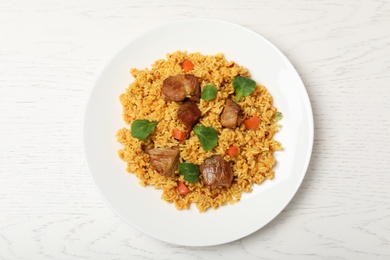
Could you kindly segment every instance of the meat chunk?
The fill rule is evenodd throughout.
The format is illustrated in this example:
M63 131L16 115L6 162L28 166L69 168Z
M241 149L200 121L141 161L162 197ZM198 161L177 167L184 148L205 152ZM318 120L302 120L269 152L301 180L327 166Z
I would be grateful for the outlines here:
M221 122L222 126L233 129L237 127L238 117L239 114L241 110L240 106L232 100L231 99L227 99L224 110L223 111L221 117Z
M201 116L201 112L197 105L194 103L190 101L185 101L180 107L178 111L178 116L181 123L184 124L187 130L190 131L195 123L199 120Z
M230 166L229 162L225 161L221 155L216 155L206 159L199 167L201 174L202 172L203 179L206 185L214 187L230 187L233 179L233 172Z
M195 76L188 74L178 74L180 75L171 76L165 79L162 86L161 92L161 96L164 100L169 101L174 101L179 102L183 100L188 97L194 100L199 100L200 93L200 89L198 80Z
M179 155L180 151L178 146L174 147L162 147L158 148L150 149L146 151L150 158L150 162L155 171L159 174L167 177L171 177L174 175L175 171L178 167L179 161Z

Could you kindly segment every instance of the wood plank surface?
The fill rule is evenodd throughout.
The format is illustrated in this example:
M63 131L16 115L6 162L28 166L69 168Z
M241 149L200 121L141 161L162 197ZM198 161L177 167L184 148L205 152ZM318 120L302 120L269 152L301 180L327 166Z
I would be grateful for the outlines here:
M0 259L355 259L390 259L390 14L390 1L384 0L309 1L305 0L181 1L177 0L119 1L99 0L95 1L1 0L0 8ZM248 237L224 245L208 247L182 247L158 241L132 228L110 210L98 194L91 179L84 159L82 129L84 112L89 95L100 72L112 57L127 43L142 33L167 22L195 17L221 19L242 25L264 36L278 47L291 61L304 81L313 109L315 128L315 138L312 157L307 174L298 192L292 201L271 223Z

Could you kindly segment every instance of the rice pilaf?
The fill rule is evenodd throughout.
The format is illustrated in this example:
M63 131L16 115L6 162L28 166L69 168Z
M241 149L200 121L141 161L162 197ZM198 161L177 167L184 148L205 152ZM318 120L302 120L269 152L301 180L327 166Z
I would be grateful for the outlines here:
M146 68L142 70L133 68L129 71L135 79L120 97L120 101L123 107L123 118L126 123L131 125L134 120L143 119L158 122L153 133L146 139L142 141L132 137L130 127L125 127L117 131L117 139L124 147L118 151L119 157L127 163L127 171L136 175L143 186L152 185L157 189L162 189L162 197L166 202L174 203L178 210L189 209L193 202L201 213L210 208L217 208L228 203L232 204L239 201L243 192L251 192L254 184L260 184L267 179L271 180L275 177L273 167L276 163L274 152L282 149L281 144L273 138L278 131L279 126L275 117L277 110L273 105L272 97L264 86L257 84L252 94L242 97L238 103L241 108L238 125L235 129L226 128L221 125L220 118L227 99L235 92L232 83L235 76L251 77L248 70L232 61L227 61L223 54L207 55L178 51L167 55L165 59L160 59L154 62L150 69ZM178 118L178 110L181 102L168 102L161 98L161 89L164 79L172 75L183 74L182 62L190 59L195 67L187 73L197 77L201 90L207 85L214 85L217 89L217 93L214 99L208 101L202 100L197 104L202 114L198 124L208 127L212 127L218 132L218 145L208 152L203 149L198 137L191 131L185 141L177 141L172 134L173 129L186 130ZM212 187L205 185L202 175L194 184L186 182L183 176L177 173L172 177L166 177L156 173L151 165L149 156L144 150L160 147L172 147L179 146L181 162L189 162L199 166L208 158L214 155L221 155L230 164L234 177L230 187ZM256 116L262 120L256 130L248 130L243 122L245 118ZM179 182L185 183L190 191L184 196L179 193L177 187ZM238 156L230 156L226 151L233 145L238 148Z

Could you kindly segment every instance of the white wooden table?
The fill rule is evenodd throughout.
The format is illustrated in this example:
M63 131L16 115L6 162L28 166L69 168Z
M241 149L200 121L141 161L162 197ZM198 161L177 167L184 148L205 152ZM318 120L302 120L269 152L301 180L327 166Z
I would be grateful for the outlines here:
M0 0L0 259L390 259L390 2L386 0L339 1L335 0L311 1L298 0L220 1L211 0L185 1L181 0L117 1L100 0L94 1ZM82 141L83 114L89 94L99 73L117 51L141 33L159 25L173 20L196 17L221 19L242 25L268 38L290 59L302 77L310 97L315 119L315 138L312 159L306 176L300 189L290 204L268 225L246 238L224 245L200 248L193 248L171 245L151 238L134 229L113 213L102 200L91 181L84 159Z

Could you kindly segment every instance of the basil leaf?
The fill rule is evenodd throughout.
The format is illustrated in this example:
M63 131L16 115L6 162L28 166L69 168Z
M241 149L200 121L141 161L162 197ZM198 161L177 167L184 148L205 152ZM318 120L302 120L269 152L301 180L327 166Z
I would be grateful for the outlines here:
M234 80L233 81L233 86L236 92L235 102L236 101L237 102L244 96L250 95L255 89L256 87L256 83L254 80L240 76L235 76Z
M278 111L278 112L275 113L274 118L278 121L282 119L283 118L283 114L282 113Z
M194 132L198 137L202 146L205 151L209 151L215 147L217 145L218 141L218 135L215 129L211 127L207 127L203 126L199 125L201 126L195 126L194 128Z
M191 183L195 183L198 179L200 174L198 166L197 166L194 164L186 162L182 163L181 162L178 166L178 170L181 175L183 175L185 180Z
M215 86L211 85L206 85L203 89L202 91L201 98L206 101L207 101L211 100L215 98L217 93L217 88Z
M131 133L132 137L136 138L140 140L145 140L148 136L154 132L155 128L155 126L159 123L157 122L153 122L146 120L135 120L131 125Z

